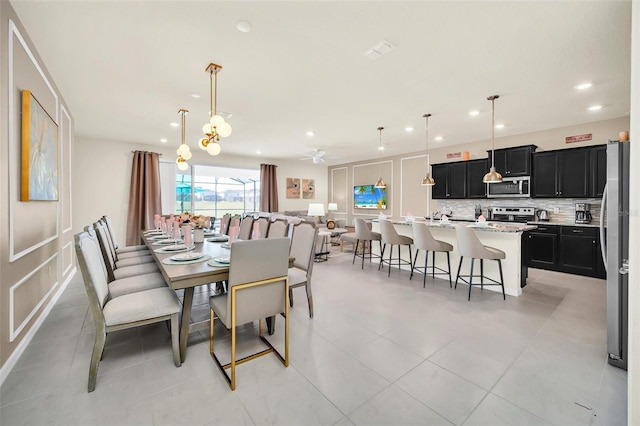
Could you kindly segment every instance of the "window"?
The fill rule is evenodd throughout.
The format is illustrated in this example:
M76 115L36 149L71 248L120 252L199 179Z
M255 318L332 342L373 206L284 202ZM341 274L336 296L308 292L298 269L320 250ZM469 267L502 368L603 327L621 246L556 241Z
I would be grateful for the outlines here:
M199 165L190 166L188 170L181 171L172 163L163 163L161 170L163 209L163 214L189 212L218 218L225 214L242 214L248 212L259 211L260 187L259 170L226 168L213 166Z

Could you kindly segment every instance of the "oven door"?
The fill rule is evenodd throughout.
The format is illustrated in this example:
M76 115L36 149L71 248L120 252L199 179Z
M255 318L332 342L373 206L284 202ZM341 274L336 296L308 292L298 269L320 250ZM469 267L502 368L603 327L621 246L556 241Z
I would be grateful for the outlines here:
M506 178L500 183L488 184L487 198L525 198L530 197L530 177L526 177Z

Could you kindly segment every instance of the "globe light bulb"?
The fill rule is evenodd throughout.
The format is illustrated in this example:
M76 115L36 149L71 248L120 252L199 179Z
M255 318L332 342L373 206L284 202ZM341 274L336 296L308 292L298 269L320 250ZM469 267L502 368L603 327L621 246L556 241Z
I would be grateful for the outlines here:
M178 169L182 171L184 171L188 169L188 165L185 161L178 163Z
M206 150L209 142L208 138L204 137L206 138L202 138L198 141L198 145L201 149Z
M207 146L207 148L206 149L209 154L213 156L217 155L220 153L221 149L220 145L217 142L213 141Z
M232 129L229 123L225 122L223 123L217 127L217 131L220 137L227 137L231 134L232 130Z
M192 154L190 150L185 150L181 155L184 160L190 160L192 158Z
M210 122L211 126L219 126L225 123L225 121L223 117L219 115L215 115L211 117Z
M204 125L202 129L203 133L207 135L211 135L213 132L211 124L208 123Z

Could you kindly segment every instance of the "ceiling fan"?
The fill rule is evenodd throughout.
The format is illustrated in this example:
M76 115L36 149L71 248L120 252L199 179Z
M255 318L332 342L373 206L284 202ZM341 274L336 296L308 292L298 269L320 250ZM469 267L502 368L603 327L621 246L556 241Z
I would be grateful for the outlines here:
M307 156L301 159L306 160L311 159L314 165L315 164L321 164L325 162L325 159L323 158L326 153L324 150L319 149L315 149L311 154L307 154Z

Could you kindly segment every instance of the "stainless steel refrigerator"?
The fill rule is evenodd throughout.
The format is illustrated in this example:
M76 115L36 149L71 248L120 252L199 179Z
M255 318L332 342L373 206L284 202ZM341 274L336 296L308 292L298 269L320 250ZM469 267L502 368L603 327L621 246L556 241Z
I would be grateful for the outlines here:
M625 369L627 368L628 322L628 270L629 248L629 142L609 141L607 147L607 181L602 199L600 225L600 231L603 259L607 274L607 342L608 362L612 365ZM603 222L606 215L606 224Z

